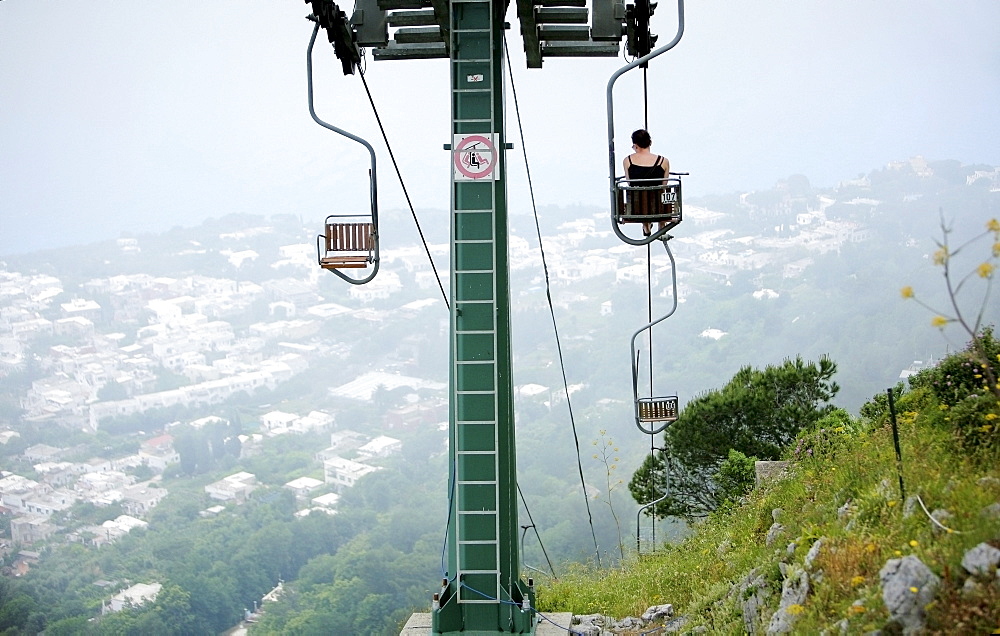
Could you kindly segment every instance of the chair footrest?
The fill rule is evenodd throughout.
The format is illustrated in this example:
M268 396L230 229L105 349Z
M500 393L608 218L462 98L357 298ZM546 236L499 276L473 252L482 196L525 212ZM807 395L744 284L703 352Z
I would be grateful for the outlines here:
M320 260L321 267L325 269L344 268L361 268L365 267L369 261L369 257L365 256L345 256L332 256L322 257Z

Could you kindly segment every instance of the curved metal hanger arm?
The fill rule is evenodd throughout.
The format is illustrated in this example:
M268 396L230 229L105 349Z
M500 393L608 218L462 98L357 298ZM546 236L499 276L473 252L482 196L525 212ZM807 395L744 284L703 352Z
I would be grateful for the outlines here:
M318 21L314 27L307 51L308 106L311 117L318 124L325 128L363 145L368 150L370 158L370 189L371 215L375 230L375 248L372 271L366 277L359 279L352 278L335 269L329 270L349 283L357 285L363 284L372 280L378 272L379 264L378 217L377 194L376 157L374 149L370 143L361 138L320 119L315 112L314 103L312 55L314 45L320 26Z
M636 345L637 338L645 331L649 330L654 326L673 315L677 308L678 304L676 263L668 242L664 241L664 246L669 258L671 267L672 292L672 305L668 313L638 329L632 336L630 341L631 353L632 377L634 403L638 403L639 398L638 391L638 359ZM640 431L648 435L654 435L663 431L669 426L669 422L664 423L660 426L655 428L644 428L636 412L636 424Z

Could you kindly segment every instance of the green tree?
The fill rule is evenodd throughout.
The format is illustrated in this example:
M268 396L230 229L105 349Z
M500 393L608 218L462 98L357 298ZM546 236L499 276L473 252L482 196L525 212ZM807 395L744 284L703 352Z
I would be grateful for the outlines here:
M728 488L722 488L717 476L731 449L764 460L776 460L800 430L808 428L834 408L829 402L840 389L832 379L837 365L826 356L814 363L797 358L762 370L744 366L722 389L708 392L692 400L681 412L678 419L664 434L664 449L646 459L633 476L628 486L637 502L644 504L664 498L646 512L658 517L677 516L687 518L702 517L719 507L728 497Z
M727 457L721 464L715 476L715 482L718 486L719 498L724 504L735 503L750 491L755 481L755 465L756 457L749 457L737 450L730 449Z

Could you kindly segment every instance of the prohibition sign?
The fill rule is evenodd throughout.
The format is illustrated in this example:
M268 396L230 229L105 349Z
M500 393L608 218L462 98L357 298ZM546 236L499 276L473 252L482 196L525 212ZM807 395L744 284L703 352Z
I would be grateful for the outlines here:
M471 135L461 139L455 147L454 158L454 164L457 171L456 179L470 179L477 180L492 177L496 178L495 170L497 155L493 141L488 137L481 135Z

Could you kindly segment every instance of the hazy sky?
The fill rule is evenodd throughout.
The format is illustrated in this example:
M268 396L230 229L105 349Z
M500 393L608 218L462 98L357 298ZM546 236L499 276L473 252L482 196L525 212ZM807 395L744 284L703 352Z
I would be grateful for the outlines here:
M320 225L326 213L366 207L366 155L362 149L313 124L306 109L305 52L311 30L306 3L294 0L183 0L131 3L102 0L0 0L0 255L119 236L124 231L162 230L229 213L295 213ZM794 173L805 174L815 185L826 186L910 156L1000 165L997 110L1000 99L1000 1L862 0L737 1L687 0L685 38L650 66L650 124L655 150L668 156L674 169L692 173L685 183L688 195L766 188ZM515 11L511 7L509 40L538 203L604 205L607 182L605 89L609 76L624 63L621 59L547 59L542 70L525 69ZM366 75L416 208L444 210L448 207L449 154L441 148L449 139L446 60L370 62ZM387 209L405 205L358 76L343 77L328 45L317 44L317 110L322 118L370 139L379 148L380 200ZM635 71L617 83L616 104L618 151L628 149L627 133L642 125L641 76ZM516 151L509 156L512 211L526 210L526 184L511 102L508 129ZM675 31L676 4L661 0L652 27L664 44ZM415 240L410 227L382 229L385 242ZM426 213L421 220L430 225L444 215Z

